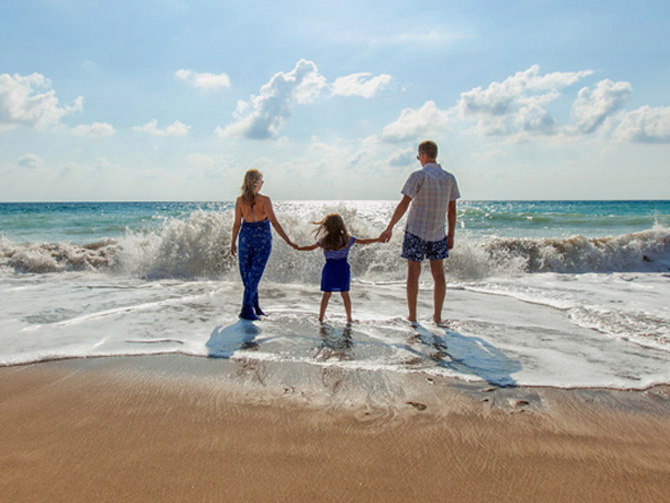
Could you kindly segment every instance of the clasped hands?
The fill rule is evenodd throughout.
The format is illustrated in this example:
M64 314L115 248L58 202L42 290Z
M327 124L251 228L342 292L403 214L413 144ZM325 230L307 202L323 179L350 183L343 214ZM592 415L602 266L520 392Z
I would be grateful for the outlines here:
M386 229L380 234L378 238L379 242L386 243L391 239L392 235L392 230ZM237 254L237 247L233 242L230 249L231 254L234 258ZM294 249L298 250L301 247L292 241L289 241L288 244Z

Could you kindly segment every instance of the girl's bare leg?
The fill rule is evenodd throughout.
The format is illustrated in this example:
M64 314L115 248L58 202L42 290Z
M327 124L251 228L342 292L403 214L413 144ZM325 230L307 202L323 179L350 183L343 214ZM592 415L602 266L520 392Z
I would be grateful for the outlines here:
M319 317L318 320L321 322L323 322L325 314L326 309L328 305L329 300L331 296L331 292L323 292L323 296L321 301Z
M351 302L350 297L348 291L343 291L341 293L347 317L347 322L352 324L353 320L352 321Z

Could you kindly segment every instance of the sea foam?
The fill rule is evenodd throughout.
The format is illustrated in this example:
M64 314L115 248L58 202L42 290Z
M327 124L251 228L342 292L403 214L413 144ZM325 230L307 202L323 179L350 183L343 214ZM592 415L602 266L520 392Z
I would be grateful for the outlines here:
M92 271L147 279L168 278L214 278L233 279L237 271L236 259L230 254L233 211L218 212L198 210L183 218L169 218L150 230L129 230L119 239L105 239L86 244L62 242L50 243L15 243L6 238L0 238L0 267L19 273L53 273L71 271ZM483 236L476 237L460 231L456 236L456 244L446 265L449 277L462 280L476 279L499 275L547 272L567 273L612 272L664 272L670 270L670 229L658 225L649 230L616 236L589 238L577 235L565 238L526 238ZM395 281L403 278L405 266L399 255L403 234L402 223L396 227L391 243L356 246L349 256L353 274L360 279L375 281ZM275 234L273 253L265 277L275 281L314 283L319 279L323 258L319 252L298 252L289 247ZM301 244L312 243L315 226L307 219L288 213L279 216L286 231L293 240ZM357 217L356 211L340 208L348 223L352 234L361 237L376 237L382 229L379 223Z

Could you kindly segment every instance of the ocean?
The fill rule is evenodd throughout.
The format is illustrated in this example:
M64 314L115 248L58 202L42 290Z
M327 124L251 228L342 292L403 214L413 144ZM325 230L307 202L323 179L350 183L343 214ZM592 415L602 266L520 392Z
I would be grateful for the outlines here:
M254 324L237 319L243 292L236 261L229 253L233 213L233 202L176 202L0 203L0 366L11 366L56 359L177 353L192 356L353 370L391 375L417 374L509 386L597 387L640 390L670 380L670 201L459 201L455 247L446 263L448 284L443 327L432 324L432 281L427 267L423 269L419 303L419 327L407 324L404 282L406 266L400 255L404 220L399 223L389 244L355 245L351 252L353 325L348 328L340 298L332 297L324 326L317 321L323 253L294 251L275 235L272 255L260 286L261 305L269 316ZM384 229L397 201L275 201L275 212L289 236L301 245L313 243L314 222L332 210L341 213L354 236L375 237Z

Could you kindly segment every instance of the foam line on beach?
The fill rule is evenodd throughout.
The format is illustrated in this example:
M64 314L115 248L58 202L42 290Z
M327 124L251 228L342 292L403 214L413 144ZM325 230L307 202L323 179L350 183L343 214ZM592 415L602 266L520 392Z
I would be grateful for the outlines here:
M89 321L93 319L101 318L115 315L121 313L131 313L137 311L147 310L163 306L179 304L195 300L205 295L194 295L190 296L145 303L134 305L120 307L88 314L55 323L56 326L65 326L77 324Z

